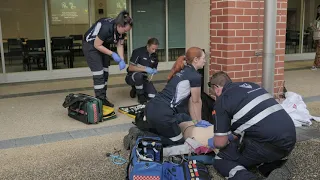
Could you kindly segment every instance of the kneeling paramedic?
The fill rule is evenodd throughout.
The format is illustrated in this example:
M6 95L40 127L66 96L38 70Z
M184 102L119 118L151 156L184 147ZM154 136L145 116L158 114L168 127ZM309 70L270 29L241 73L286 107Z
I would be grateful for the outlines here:
M148 80L148 75L153 75L157 73L158 62L158 58L156 52L159 45L159 41L155 38L150 38L148 41L146 46L141 47L134 50L131 57L129 66L127 70L127 75L125 79L126 83L132 87L130 95L133 99L137 93L138 97L139 104L143 104L149 100L149 99L154 98L157 92L152 82Z
M163 137L168 140L164 145L174 145L183 144L184 141L182 133L179 126L180 123L187 121L195 120L200 121L201 119L201 109L202 105L201 96L201 88L202 82L200 73L196 70L203 68L205 64L205 53L199 47L192 47L187 50L186 56L180 56L176 61L168 77L168 81L164 89L160 92L152 99L147 104L145 110L146 119L152 129L154 129L156 134ZM186 65L184 65L184 60L186 61Z
M211 93L217 97L216 103L214 108L215 112L214 139L214 147L220 149L219 153L216 156L213 165L216 170L222 175L228 179L237 180L244 180L259 179L252 173L246 169L252 167L257 167L264 176L269 176L268 179L282 179L274 173L281 171L284 165L280 169L281 163L283 158L287 157L294 148L296 141L296 134L295 127L291 118L278 102L263 88L254 83L246 82L241 82L233 83L227 74L223 72L217 72L211 78L209 85ZM237 136L235 139L231 138L233 134Z

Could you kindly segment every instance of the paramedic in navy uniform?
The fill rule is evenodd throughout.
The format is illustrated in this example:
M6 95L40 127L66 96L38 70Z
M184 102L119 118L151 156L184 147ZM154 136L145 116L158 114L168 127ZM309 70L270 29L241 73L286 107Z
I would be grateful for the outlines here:
M216 156L213 164L215 169L226 178L234 180L245 180L258 179L254 174L247 170L247 168L258 166L258 170L269 179L277 180L278 179L287 179L281 175L290 175L287 164L283 165L280 169L278 165L287 161L281 159L286 158L294 148L296 141L296 133L294 124L291 118L278 102L263 88L254 83L246 82L241 82L233 83L227 74L223 72L217 72L211 78L209 84L211 93L217 97L214 108L215 112L214 139L213 145L220 150ZM239 137L234 139L230 138L230 133Z
M155 133L168 139L168 145L173 145L182 144L184 141L179 125L182 122L194 120L201 121L201 110L202 106L201 95L201 84L202 86L201 76L197 70L203 68L206 62L203 50L197 47L192 47L187 50L186 56L180 56L176 61L168 77L168 81L164 89L160 92L152 99L147 104L145 113L147 121L153 130L157 131ZM186 65L184 65L184 60L186 61Z
M83 51L87 61L88 65L91 70L93 77L94 89L96 97L102 100L103 104L107 106L114 107L112 103L107 100L106 94L108 78L109 74L110 56L119 64L119 69L121 70L125 69L126 65L124 61L124 43L125 33L131 29L133 24L128 12L123 10L115 19L109 18L101 18L85 33L83 43ZM110 44L117 44L117 52L112 52L110 49Z
M152 82L148 81L148 75L157 74L158 58L156 52L158 48L160 42L155 38L150 38L147 43L147 45L136 49L133 52L130 60L130 64L127 70L128 73L125 79L128 85L132 86L132 89L130 93L130 97L134 98L137 93L138 96L138 100L140 104L143 104L149 100L149 99L154 98L157 92Z

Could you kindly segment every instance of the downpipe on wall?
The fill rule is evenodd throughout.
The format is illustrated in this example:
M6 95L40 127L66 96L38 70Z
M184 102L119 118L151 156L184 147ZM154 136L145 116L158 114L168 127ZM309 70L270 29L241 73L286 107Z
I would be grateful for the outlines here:
M274 95L274 74L275 68L276 36L277 4L277 0L265 0L264 3L264 38L263 57L262 82L262 86L272 95Z

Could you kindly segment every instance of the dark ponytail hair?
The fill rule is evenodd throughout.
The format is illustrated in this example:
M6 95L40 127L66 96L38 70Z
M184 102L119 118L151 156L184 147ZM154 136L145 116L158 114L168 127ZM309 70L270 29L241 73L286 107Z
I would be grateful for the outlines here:
M129 12L125 10L123 10L123 11L119 13L117 17L115 19L115 24L118 25L122 26L123 27L129 24L131 26L133 26L133 21L131 17L129 16Z

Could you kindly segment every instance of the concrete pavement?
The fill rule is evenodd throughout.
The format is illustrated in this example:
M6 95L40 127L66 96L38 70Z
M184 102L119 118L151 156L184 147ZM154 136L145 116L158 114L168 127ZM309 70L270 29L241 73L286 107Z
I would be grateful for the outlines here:
M112 153L115 149L122 149L121 153L123 157L127 158L129 152L123 151L122 146L122 139L133 120L117 112L118 118L95 125L86 125L80 122L73 120L66 115L66 110L62 106L64 98L68 93L73 92L74 88L78 88L77 92L93 94L93 90L88 89L91 85L91 79L83 80L76 79L72 80L32 83L24 83L5 86L0 84L0 129L0 161L4 163L0 169L0 179L116 179L124 179L126 165L116 166L104 155L108 152ZM313 122L312 127L297 130L299 139L304 141L298 143L293 153L294 159L300 168L295 173L294 179L319 179L320 151L319 133L320 123ZM313 115L320 115L320 103L317 99L320 95L320 83L315 83L316 78L320 77L320 71L299 70L285 72L286 85L288 90L302 94L307 101L308 108ZM123 77L115 77L111 84L116 85L108 90L108 97L118 106L136 104L135 100L129 97L129 87L120 85L124 84ZM215 171L211 169L214 179L223 179ZM154 78L161 81L165 80L166 73ZM164 88L162 83L155 85L159 89Z

